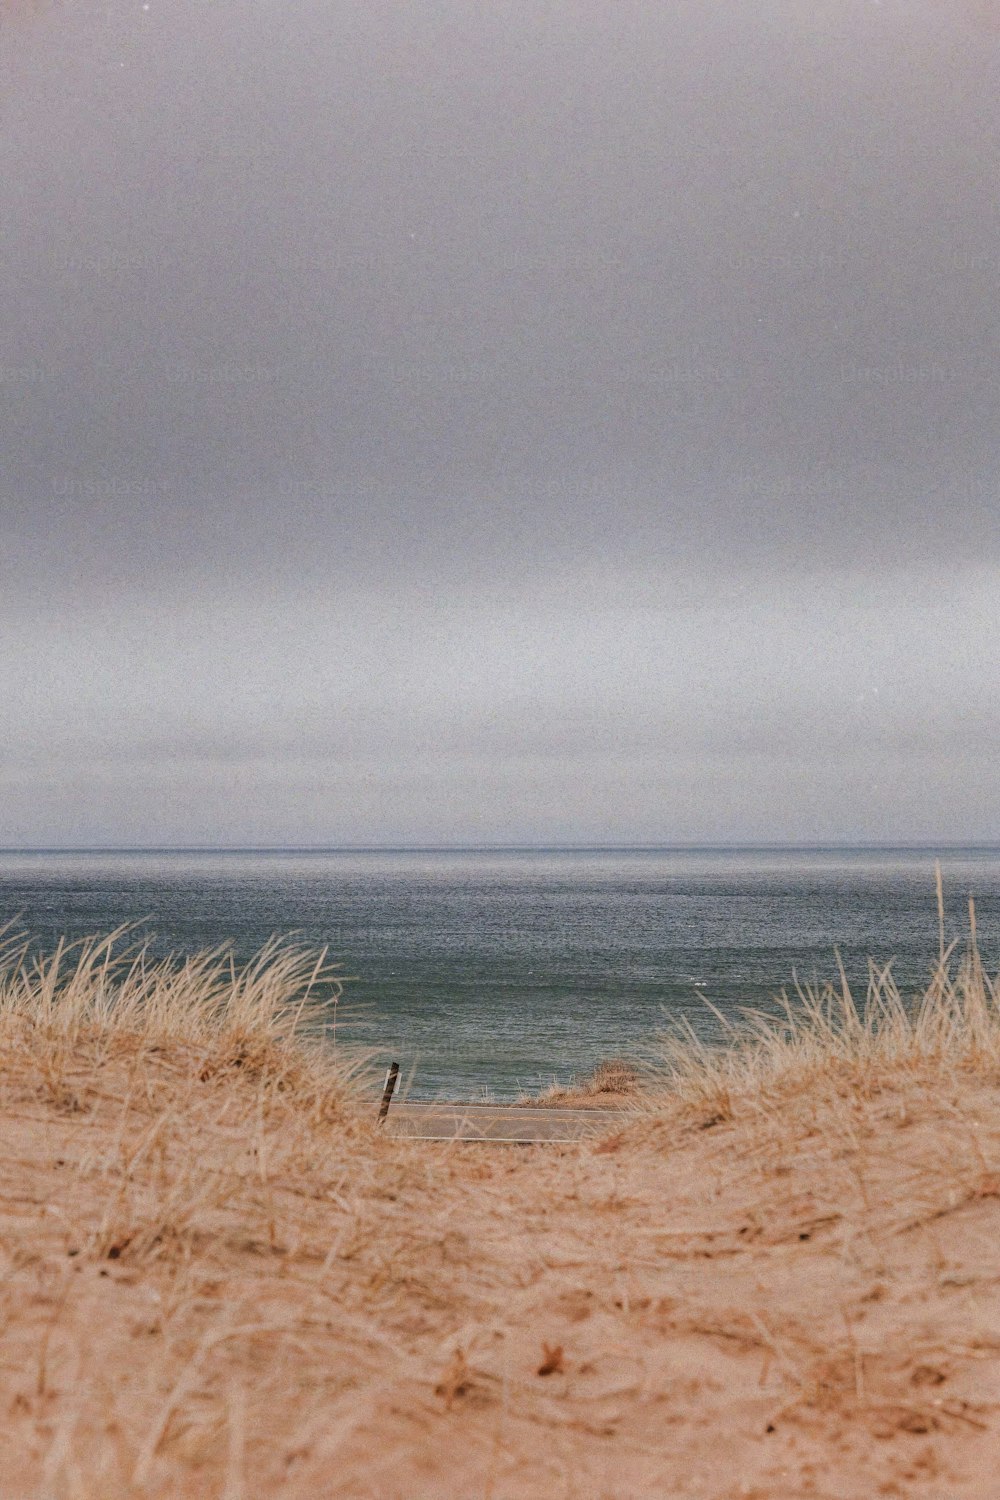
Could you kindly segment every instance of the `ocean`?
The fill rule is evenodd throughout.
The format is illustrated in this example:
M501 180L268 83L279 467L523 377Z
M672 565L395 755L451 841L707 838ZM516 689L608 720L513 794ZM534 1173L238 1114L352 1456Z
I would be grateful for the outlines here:
M726 1013L768 1004L795 973L807 980L835 977L838 948L852 980L863 983L869 957L889 961L905 990L920 987L938 949L934 859L943 863L949 936L965 936L968 895L976 897L981 946L988 968L1000 968L1000 850L732 849L17 852L0 853L0 921L13 918L43 946L135 921L157 952L184 952L230 940L239 958L247 957L273 933L290 933L312 945L327 945L347 980L339 1011L341 1033L371 1048L379 1061L399 1060L413 1097L506 1098L585 1074L603 1057L655 1055L657 1034L681 1015L707 1038L719 1032L711 1005Z

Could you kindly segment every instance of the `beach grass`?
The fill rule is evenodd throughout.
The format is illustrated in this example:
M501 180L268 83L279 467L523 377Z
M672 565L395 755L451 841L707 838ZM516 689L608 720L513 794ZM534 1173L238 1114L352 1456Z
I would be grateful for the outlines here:
M775 1015L741 1017L718 1046L679 1030L664 1040L662 1064L593 1140L515 1149L392 1139L376 1127L362 1056L331 1031L339 978L324 955L277 940L241 966L227 949L156 961L124 931L42 956L8 931L0 967L0 1306L1 1493L58 1500L352 1496L391 1500L521 1500L541 1496L784 1500L785 1496L993 1497L1000 1396L1000 1022L996 985L979 958L973 913L968 937L941 950L922 995L901 995L888 969L873 966L867 993L855 997L841 974L827 987L792 986Z
M945 943L942 920L939 955L925 990L914 997L901 992L891 966L869 962L868 984L861 998L853 990L837 954L838 979L822 984L796 982L778 995L774 1013L742 1012L733 1017L712 1008L722 1038L706 1043L685 1020L662 1037L658 1087L653 1090L654 1105L666 1096L725 1119L740 1105L766 1109L799 1093L810 1095L829 1086L848 1094L873 1091L906 1078L933 1078L944 1091L958 1077L1000 1078L1000 999L996 981L986 971L978 948L974 902L969 902L969 935L964 943Z
M585 1077L572 1080L566 1086L555 1083L536 1095L522 1095L521 1103L555 1107L584 1108L632 1107L644 1098L644 1090L652 1080L649 1069L628 1058L616 1057L603 1060Z

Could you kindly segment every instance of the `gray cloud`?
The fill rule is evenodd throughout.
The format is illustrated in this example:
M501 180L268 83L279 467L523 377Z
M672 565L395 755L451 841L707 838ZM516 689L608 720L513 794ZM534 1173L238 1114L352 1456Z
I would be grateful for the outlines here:
M992 688L1000 646L994 569L918 574L730 578L717 597L659 597L656 575L637 576L617 597L594 576L567 577L541 601L534 588L433 600L416 592L303 596L296 602L240 597L190 599L184 609L106 603L44 627L28 616L8 633L0 688L8 713L3 740L9 826L20 843L33 827L62 826L70 807L77 836L204 841L206 826L226 842L481 838L696 839L880 836L983 837L969 808L995 807L1000 709Z
M1000 44L986 3L695 4L397 5L307 1L291 16L245 0L113 4L48 7L0 30L7 89L0 161L7 206L0 255L5 312L0 391L5 412L0 543L8 822L0 841L207 838L597 837L891 837L1000 835L983 760L995 730L996 638L988 603L1000 552L996 490L999 217L993 179ZM926 784L940 791L934 819L916 805Z

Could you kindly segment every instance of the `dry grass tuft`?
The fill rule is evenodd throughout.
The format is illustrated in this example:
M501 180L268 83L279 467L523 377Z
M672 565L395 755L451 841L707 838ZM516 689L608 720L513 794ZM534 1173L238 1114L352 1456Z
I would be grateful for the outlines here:
M566 1086L554 1084L540 1094L526 1098L523 1102L539 1105L580 1108L634 1104L643 1092L643 1079L638 1065L626 1058L613 1058L602 1061L589 1076Z
M35 963L9 939L0 974L0 1324L4 1335L0 1437L2 1493L58 1500L309 1500L318 1495L374 1500L532 1500L541 1495L631 1500L878 1496L992 1500L1000 1400L1000 1049L996 991L974 949L943 952L926 994L911 1006L881 970L858 1005L845 986L793 995L783 1021L748 1020L727 1050L674 1039L657 1095L646 1086L606 1140L519 1150L397 1140L379 1133L355 1086L356 1063L322 1036L322 1008L336 981L316 955L275 943L242 970L222 951L164 965L124 951L121 933Z
M715 1011L724 1039L723 1045L705 1043L683 1022L663 1040L663 1068L659 1100L666 1095L714 1123L732 1119L741 1109L764 1110L787 1105L797 1096L812 1100L830 1093L848 1098L871 1094L907 1079L933 1080L943 1090L959 1078L1000 1079L1000 1000L996 980L986 974L976 941L975 908L970 901L970 936L964 952L956 954L957 945L943 946L926 991L914 1002L900 992L890 967L870 963L867 990L860 1002L852 991L838 955L839 982L822 986L794 984L793 998L784 990L779 997L782 1013L777 1019L760 1013L745 1013L735 1021Z
M146 944L129 943L129 928L70 944L61 941L51 955L36 956L28 938L0 928L0 1035L6 1052L34 1069L56 1107L71 1111L81 1107L73 1079L83 1079L91 1066L126 1057L135 1063L150 1063L162 1052L185 1056L185 1068L204 1080L238 1070L249 1078L268 1077L273 1088L342 1095L364 1062L359 1053L331 1047L342 984L326 955L278 938L270 940L245 964L238 966L228 945L186 956L152 960Z

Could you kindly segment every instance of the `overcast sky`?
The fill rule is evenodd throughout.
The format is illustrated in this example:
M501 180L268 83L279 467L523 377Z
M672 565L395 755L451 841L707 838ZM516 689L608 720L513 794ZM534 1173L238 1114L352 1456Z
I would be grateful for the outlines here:
M475 842L1000 841L1000 535L997 337L1000 326L1000 7L989 0L392 0L7 1L0 12L2 526L0 548L0 845Z

